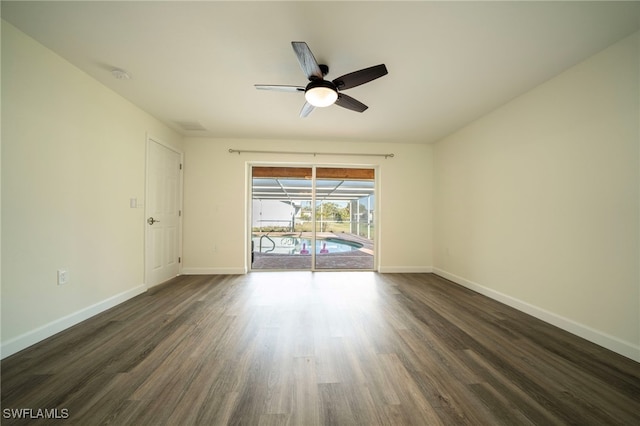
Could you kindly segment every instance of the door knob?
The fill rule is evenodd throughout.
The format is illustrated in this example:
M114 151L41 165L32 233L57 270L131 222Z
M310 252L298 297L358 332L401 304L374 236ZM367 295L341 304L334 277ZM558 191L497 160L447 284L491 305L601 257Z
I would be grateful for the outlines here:
M158 220L156 220L152 217L150 217L147 219L147 223L150 225L152 225L157 222L161 222Z

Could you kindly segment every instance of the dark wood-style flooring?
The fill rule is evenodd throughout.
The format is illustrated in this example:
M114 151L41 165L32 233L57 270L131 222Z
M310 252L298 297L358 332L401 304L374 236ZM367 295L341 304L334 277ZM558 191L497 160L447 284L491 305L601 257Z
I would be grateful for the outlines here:
M583 340L432 274L379 274L371 272L258 272L239 276L182 276L2 361L2 424L155 425L405 425L558 425L640 425L640 364ZM7 409L67 409L68 419L19 421L7 418Z

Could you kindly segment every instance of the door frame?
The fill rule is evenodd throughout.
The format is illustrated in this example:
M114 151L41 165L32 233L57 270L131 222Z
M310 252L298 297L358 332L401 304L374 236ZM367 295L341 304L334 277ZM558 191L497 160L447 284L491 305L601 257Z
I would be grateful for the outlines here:
M312 212L313 222L312 245L315 249L311 251L312 261L310 271L314 272L349 271L361 271L366 272L379 271L380 234L381 236L380 221L381 214L380 207L380 168L378 164L349 163L283 162L272 162L246 161L245 222L245 271L251 272L270 271L274 270L252 269L251 254L253 211L252 204L253 180L252 167L295 167L312 168L312 179L314 183L312 186ZM374 207L375 211L373 223L374 229L374 261L373 270L367 269L358 270L348 269L316 269L315 261L316 219L316 189L315 185L316 175L316 168L365 168L374 170L374 180L375 198Z
M180 260L178 264L178 275L182 275L183 265L183 214L183 186L184 164L184 152L177 148L152 135L147 134L145 146L145 188L144 211L143 225L144 229L143 272L145 286L149 288L162 283L150 283L149 271L148 269L150 252L149 235L149 227L147 227L146 221L150 214L149 209L150 207L148 202L149 196L150 144L155 143L167 149L176 153L180 156L180 166L178 188L178 207L179 209L177 246L176 250Z

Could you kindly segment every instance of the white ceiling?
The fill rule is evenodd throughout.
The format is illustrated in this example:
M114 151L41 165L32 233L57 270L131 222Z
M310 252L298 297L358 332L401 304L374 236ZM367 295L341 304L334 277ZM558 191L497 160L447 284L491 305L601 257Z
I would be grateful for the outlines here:
M236 138L361 141L433 143L640 28L640 2L396 2L264 2L157 1L121 2L72 1L18 2L2 1L2 17L127 99L185 135ZM316 109L307 119L298 116L304 100L303 94L255 90L254 83L303 85L307 82L289 42L306 40L319 62L330 65L328 79L384 62L390 72L387 76L344 92L370 106L363 114L334 106ZM175 122L198 122L206 131L184 131ZM117 66L132 75L130 80L116 80L109 71Z

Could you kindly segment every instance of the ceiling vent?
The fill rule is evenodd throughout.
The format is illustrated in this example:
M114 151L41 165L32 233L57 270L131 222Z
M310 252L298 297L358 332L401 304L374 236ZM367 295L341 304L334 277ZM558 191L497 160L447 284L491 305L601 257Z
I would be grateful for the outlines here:
M177 121L176 124L178 124L183 130L188 131L206 131L207 129L203 127L200 123L193 121Z
M112 75L117 79L120 80L127 80L131 79L131 76L125 70L117 68L115 68L111 70Z

